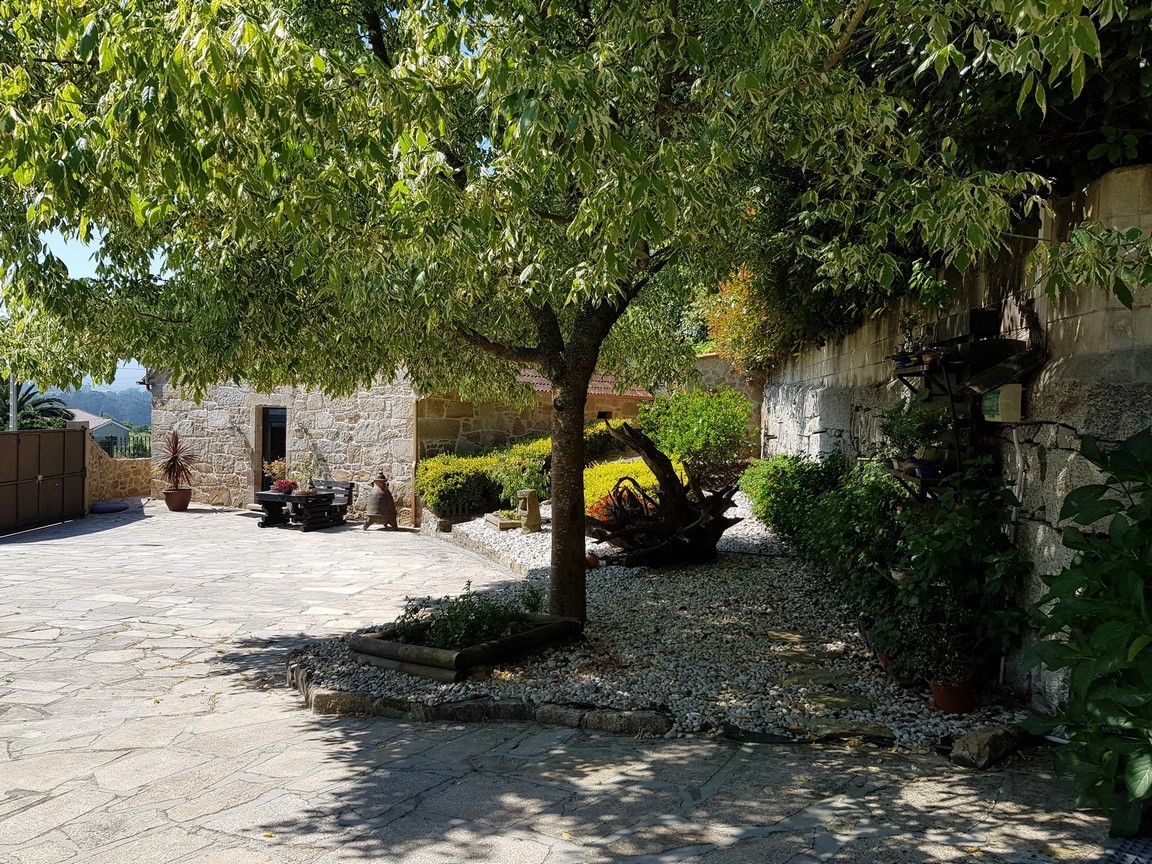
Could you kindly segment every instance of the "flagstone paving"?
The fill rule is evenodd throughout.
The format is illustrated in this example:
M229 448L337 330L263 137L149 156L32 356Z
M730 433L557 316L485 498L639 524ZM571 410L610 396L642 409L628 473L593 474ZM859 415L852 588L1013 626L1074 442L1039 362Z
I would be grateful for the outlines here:
M252 514L201 508L175 515L152 503L139 509L0 539L0 864L53 864L63 862L242 864L335 864L339 862L513 862L530 864L607 861L737 863L741 862L1090 861L1100 853L1103 820L1071 811L1071 792L1040 757L994 773L965 773L938 759L889 753L875 748L783 746L705 740L638 740L518 723L463 726L313 716L282 683L285 653L306 639L389 619L407 595L457 593L469 579L477 589L513 578L478 559L418 535L344 529L306 534L257 528Z

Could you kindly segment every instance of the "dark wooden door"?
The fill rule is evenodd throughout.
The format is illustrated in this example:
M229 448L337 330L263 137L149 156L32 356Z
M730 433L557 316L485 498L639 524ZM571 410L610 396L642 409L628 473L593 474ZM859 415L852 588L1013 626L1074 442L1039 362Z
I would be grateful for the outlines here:
M87 430L36 430L0 433L0 535L84 516Z

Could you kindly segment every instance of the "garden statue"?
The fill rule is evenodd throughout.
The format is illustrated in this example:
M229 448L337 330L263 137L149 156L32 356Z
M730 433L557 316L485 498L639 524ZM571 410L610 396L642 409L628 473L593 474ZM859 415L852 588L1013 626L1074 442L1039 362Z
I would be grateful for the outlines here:
M366 513L363 531L377 523L382 523L385 527L394 529L398 528L397 519L397 511L394 499L389 489L388 481L383 473L379 473L374 479L365 497Z
M537 491L530 489L518 491L516 516L522 522L522 533L536 533L541 531L541 521Z

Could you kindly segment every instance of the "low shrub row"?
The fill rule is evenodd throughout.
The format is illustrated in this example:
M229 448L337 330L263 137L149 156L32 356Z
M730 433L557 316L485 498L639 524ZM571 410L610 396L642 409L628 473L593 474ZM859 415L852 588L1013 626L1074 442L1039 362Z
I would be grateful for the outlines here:
M454 513L476 512L515 502L516 493L522 489L533 488L542 500L548 498L550 480L547 465L551 450L551 438L543 437L512 443L474 454L443 454L420 461L416 471L415 490L426 506L437 512ZM587 462L597 461L624 449L624 445L611 435L603 421L598 421L585 428L585 457Z
M833 455L819 461L796 456L779 456L754 464L745 474L741 483L757 517L790 540L804 558L828 574L836 594L869 628L878 648L891 658L900 676L954 684L998 659L1019 631L1024 613L1014 604L1026 567L1005 532L1014 499L998 480L989 479L979 466L941 482L935 499L917 502L889 475L870 462L854 467L843 456Z

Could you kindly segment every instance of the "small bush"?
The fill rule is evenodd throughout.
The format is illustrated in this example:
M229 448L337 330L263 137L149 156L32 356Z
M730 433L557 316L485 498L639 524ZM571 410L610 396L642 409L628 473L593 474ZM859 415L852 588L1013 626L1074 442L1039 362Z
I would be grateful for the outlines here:
M908 504L908 495L891 476L869 464L849 470L842 478L838 486L823 493L807 510L807 518L795 533L794 541L806 559L828 571L840 599L855 612L871 618L880 618L888 607L891 584L886 575L896 555L901 532L900 510Z
M608 424L604 421L597 421L585 427L584 437L585 449L585 464L592 464L603 460L610 456L625 452L628 448L623 442L613 436L608 430Z
M499 491L490 473L497 463L492 455L459 456L452 454L442 454L422 461L418 465L415 481L415 491L427 506L434 510L445 511L459 509L480 511L495 504Z
M749 497L753 513L760 521L787 537L792 537L807 523L809 511L823 493L836 487L848 468L847 458L839 451L835 451L818 461L792 454L780 454L753 464L742 476L740 482L741 489Z
M545 460L548 455L538 456L531 452L519 452L511 450L492 454L494 464L488 473L497 489L501 502L514 503L520 490L525 489L534 489L540 500L548 499L550 492L550 472L545 470ZM541 439L547 443L549 439Z
M749 424L751 405L743 394L731 388L720 388L714 391L694 390L656 397L652 402L639 406L639 421L642 429L664 453L682 461L704 486L723 485L727 476L732 473L727 468L748 458L752 451Z

